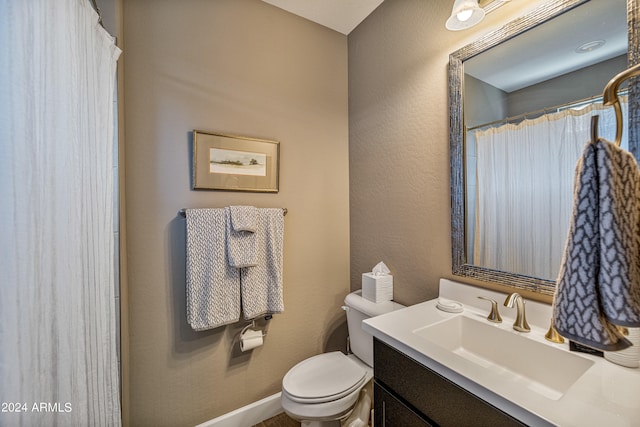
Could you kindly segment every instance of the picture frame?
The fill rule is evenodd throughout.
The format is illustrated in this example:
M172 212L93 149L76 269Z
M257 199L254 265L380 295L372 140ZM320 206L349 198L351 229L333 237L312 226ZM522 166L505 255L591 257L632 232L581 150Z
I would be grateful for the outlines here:
M213 133L197 130L193 130L193 170L192 189L197 190L215 190L277 193L279 189L279 151L280 145L278 141L240 136Z

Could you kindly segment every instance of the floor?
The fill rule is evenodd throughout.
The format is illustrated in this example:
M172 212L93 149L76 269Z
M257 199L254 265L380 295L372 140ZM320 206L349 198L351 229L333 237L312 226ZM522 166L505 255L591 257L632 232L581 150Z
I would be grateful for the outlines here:
M298 422L288 417L285 413L282 413L253 426L254 427L299 427L302 425Z

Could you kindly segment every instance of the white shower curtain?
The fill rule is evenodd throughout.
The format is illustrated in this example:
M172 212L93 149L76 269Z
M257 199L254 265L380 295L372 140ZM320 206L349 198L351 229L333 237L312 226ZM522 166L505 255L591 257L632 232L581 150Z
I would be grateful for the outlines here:
M115 217L114 100L116 62L120 53L113 40L97 22L97 15L87 0L0 0L0 283L0 398L4 411L0 412L0 426L118 426L120 422L117 334Z
M570 110L544 115L534 120L527 120L517 125L507 125L476 132L477 147L475 240L473 250L473 264L490 268L553 280L557 275L566 239L573 201L573 185L575 166L590 135L591 115L600 115L599 136L613 140L615 135L615 116L612 108L603 109L602 104L593 104L581 110ZM626 118L626 97L622 100L623 112ZM627 147L625 131L622 146Z

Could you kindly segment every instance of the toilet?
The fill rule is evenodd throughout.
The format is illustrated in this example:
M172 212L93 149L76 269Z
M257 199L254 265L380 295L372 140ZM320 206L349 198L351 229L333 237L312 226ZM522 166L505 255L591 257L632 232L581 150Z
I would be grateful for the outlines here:
M405 307L392 301L380 303L374 303L363 298L360 290L346 295L344 308L346 312L350 346L352 354L346 355L339 351L326 353L314 356L302 361L289 370L283 379L281 401L284 411L292 418L301 422L303 427L337 427L350 416L359 401L361 395L371 400L371 391L363 390L373 377L373 337L362 329L363 320Z

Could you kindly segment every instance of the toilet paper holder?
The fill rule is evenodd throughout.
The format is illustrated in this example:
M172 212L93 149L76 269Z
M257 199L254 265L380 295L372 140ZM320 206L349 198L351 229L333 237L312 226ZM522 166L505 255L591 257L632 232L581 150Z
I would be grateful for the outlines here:
M240 333L240 337L242 340L242 336L246 333L246 331L251 328L256 328L256 319L251 319L250 323L243 328ZM269 314L269 315L264 316L264 320L270 320L273 316ZM264 337L267 335L267 331L261 331L261 336Z
M253 319L250 324L246 325L242 330L239 336L239 340L240 350L244 352L250 351L262 346L264 343L264 338L267 333L259 328L256 328L256 323Z

